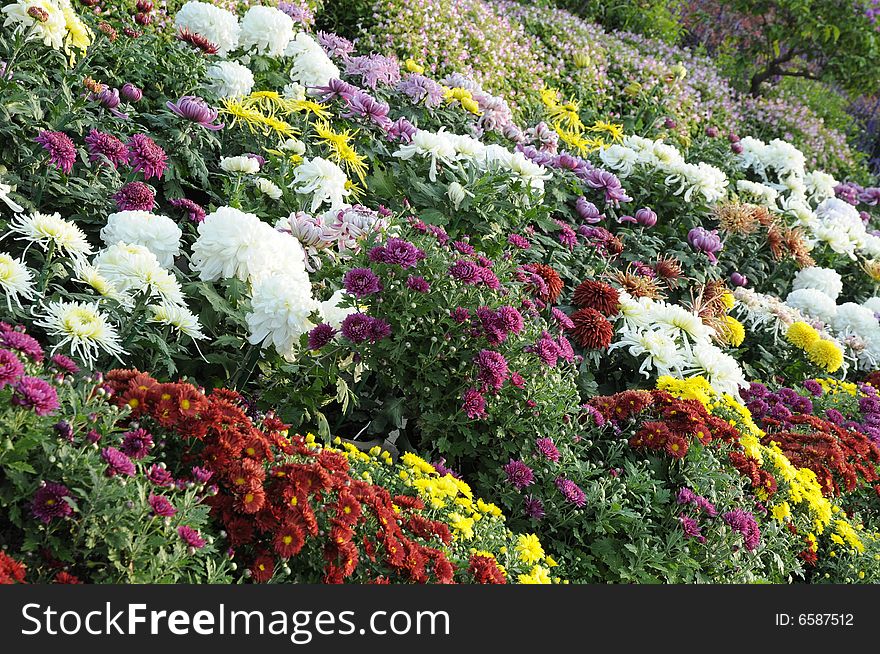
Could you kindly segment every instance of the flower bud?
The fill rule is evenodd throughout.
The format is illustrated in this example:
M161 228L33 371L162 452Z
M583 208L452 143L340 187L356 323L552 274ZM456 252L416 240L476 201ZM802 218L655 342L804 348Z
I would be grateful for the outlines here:
M461 184L457 182L452 182L447 189L447 195L457 211L464 200L467 194L467 193Z
M122 88L120 92L121 97L129 102L134 103L138 102L142 99L143 95L142 91L137 87L130 83L126 83Z
M656 225L658 218L656 213L649 208L645 207L636 211L635 216L636 222L642 226L650 228Z

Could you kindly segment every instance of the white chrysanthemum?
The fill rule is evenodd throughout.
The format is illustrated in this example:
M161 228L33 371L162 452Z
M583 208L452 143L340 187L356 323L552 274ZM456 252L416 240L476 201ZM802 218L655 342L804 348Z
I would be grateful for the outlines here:
M736 185L737 191L740 195L746 195L750 199L756 201L760 204L767 207L774 207L779 194L777 190L763 184L746 180L739 180Z
M679 150L675 147L660 140L652 141L649 140L650 144L646 154L645 162L650 162L654 165L664 169L669 169L673 168L679 164L684 163L684 159Z
M95 257L92 263L99 273L111 281L122 293L143 293L151 297L157 297L167 302L183 304L183 294L179 283L174 275L161 266L155 254L144 246L118 242L100 251Z
M828 198L835 197L835 192L834 188L838 185L838 181L831 175L823 171L815 170L806 174L804 178L804 183L811 200L815 202L821 202Z
M607 167L613 169L620 177L624 178L629 176L640 162L639 153L630 148L620 144L613 144L606 148L602 149L599 153L600 158Z
M89 287L99 295L105 298L114 300L127 308L132 306L132 300L130 296L122 291L116 283L101 273L97 267L88 263L78 263L75 269L73 279Z
M296 101L302 101L307 99L306 87L296 82L292 82L285 85L283 89L282 94L285 98Z
M61 339L52 350L67 346L70 352L91 366L102 350L111 355L117 357L124 352L116 329L100 310L97 303L57 301L44 305L45 312L39 316L35 324L43 328L49 335Z
M340 329L343 320L349 315L357 311L355 306L344 308L339 306L343 300L348 298L348 295L342 288L333 294L330 299L320 303L319 311L323 321L336 329Z
M305 252L301 243L292 234L272 229L262 231L262 238L256 243L251 261L249 265L249 279L253 284L257 278L276 275L285 277L293 283L309 283L305 262Z
M259 344L264 348L272 345L280 355L290 358L296 351L300 336L310 330L314 325L309 319L310 315L319 308L319 304L311 297L311 288L309 284L295 283L280 274L261 278L254 284L251 299L251 311L245 316L250 333L248 341L255 345Z
M664 168L669 173L665 181L668 186L680 186L673 194L678 195L683 195L685 201L690 203L694 195L702 195L706 202L713 203L725 197L729 181L723 171L711 165L704 162L693 164L681 161Z
M209 81L208 88L215 94L222 98L230 98L241 97L249 95L254 85L254 77L252 71L245 66L233 61L220 61L208 67L206 75Z
M35 293L32 282L32 274L22 261L15 259L6 253L0 252L0 286L6 296L7 306L11 312L13 302L21 308L20 298L31 299Z
M20 213L24 211L24 208L9 197L9 193L13 192L13 187L8 184L0 183L0 200L10 208L13 212Z
M800 224L807 227L811 227L817 224L818 218L806 201L796 198L783 198L779 199L780 208L790 215L797 219Z
M864 338L875 334L880 337L880 326L872 310L859 304L848 302L838 306L832 325L837 332L844 333L853 333Z
M817 207L815 211L816 215L820 220L837 223L837 222L849 225L863 225L858 210L847 202L835 197L831 197L822 201Z
M282 190L274 183L270 180L263 178L257 178L254 183L259 191L271 199L276 200L280 199L283 194Z
M344 205L344 198L350 194L350 190L346 188L347 178L344 171L337 165L331 161L318 157L306 159L295 169L291 186L298 194L312 194L312 200L310 209L313 213L323 204L328 203L332 209Z
M657 326L675 337L681 335L686 346L689 339L695 343L708 342L715 331L703 323L699 316L678 305L656 303L653 318Z
M656 308L656 304L652 299L645 297L636 299L625 292L619 293L619 317L622 318L627 329L636 330L648 327L651 325Z
M294 24L292 18L275 7L257 5L250 8L245 14L240 23L241 32L239 42L240 47L247 51L253 50L259 54L275 57L283 55L290 41L294 36Z
M239 46L240 28L237 17L232 13L209 3L191 1L184 4L175 17L175 27L179 30L185 29L203 36L218 48L217 55L224 57Z
M744 373L735 359L714 345L707 343L694 345L686 371L687 376L699 375L704 376L718 393L727 393L735 397L739 397L739 390L748 386Z
M270 225L261 221L256 215L240 211L231 207L220 207L205 218L198 226L198 236L192 248L192 265L203 281L212 281L234 277L246 282L255 267L266 264L260 260L271 253L265 243L271 243L277 233Z
M459 159L472 161L481 164L485 163L486 153L486 145L477 139L466 135L448 134L447 137L451 142Z
M685 360L673 337L662 331L649 329L641 331L629 331L624 333L622 338L611 346L609 350L624 347L628 348L629 354L637 358L645 357L638 371L648 378L654 369L658 375L676 374L684 364Z
M815 289L821 291L835 302L843 289L843 284L840 274L831 269L812 266L801 270L797 272L794 278L792 286L793 290L806 289Z
M51 245L62 253L73 258L81 258L92 253L92 247L89 243L84 232L73 222L62 219L58 213L49 215L35 212L29 215L18 214L11 220L8 229L22 239L38 244L43 250L47 250Z
M875 235L866 233L863 240L861 249L862 253L873 259L880 258L880 237Z
M244 155L229 157L222 157L219 164L222 170L231 173L256 174L260 169L259 161L255 158Z
M785 301L787 305L796 309L806 315L823 322L829 324L833 321L837 311L837 307L835 301L822 291L811 288L802 288L791 291Z
M513 153L509 160L508 167L511 173L520 179L538 192L543 192L544 188L544 181L551 179L552 175L546 168L529 160L523 153L518 151Z
M862 306L867 308L875 313L880 313L880 297L874 296L862 303Z
M166 216L142 211L123 211L108 215L107 224L100 230L100 235L105 245L112 245L119 242L144 246L156 255L160 265L165 268L172 266L175 258L180 252L180 242L182 231L173 220Z
M438 162L448 164L453 164L458 154L452 137L441 129L438 133L422 130L418 130L413 137L411 142L400 146L398 150L393 153L394 156L407 161L417 155L431 160L431 165L429 169L429 181L436 181L436 171Z
M805 174L805 155L793 145L780 139L772 139L763 150L762 159L765 167L773 167L780 179L786 178L792 175L802 179Z
M147 321L169 326L179 332L197 340L207 338L201 331L201 326L198 319L189 309L182 305L167 303L162 303L155 305L150 305L146 308L150 311L150 317Z
M57 49L61 49L65 38L68 34L67 25L63 9L59 3L48 0L17 0L17 2L3 7L2 12L6 17L3 26L18 26L25 32L31 32L30 38L41 40L44 45ZM48 20L42 22L30 16L27 11L34 7L45 12Z
M742 148L742 152L738 155L741 167L745 169L751 168L757 172L763 174L764 172L764 153L767 145L761 140L748 136L742 138L739 142Z
M327 55L316 40L304 32L299 32L289 43L284 54L292 60L290 75L291 80L305 87L326 86L331 79L339 79L340 71Z
M816 244L823 243L837 253L846 255L853 260L857 258L855 252L858 245L852 239L849 233L839 225L835 225L822 223L819 223L811 227L810 238L810 246L815 248Z

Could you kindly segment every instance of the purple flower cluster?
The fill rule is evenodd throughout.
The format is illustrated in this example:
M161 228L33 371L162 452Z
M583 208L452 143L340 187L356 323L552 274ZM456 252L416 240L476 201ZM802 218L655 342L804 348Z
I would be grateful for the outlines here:
M520 333L524 326L524 320L522 314L514 307L505 305L495 310L485 307L480 307L477 311L477 315L473 318L471 334L476 337L482 334L490 344L495 345L503 343L511 333L516 334ZM453 319L457 322L463 323L470 319L470 314L466 309L460 308L458 313L453 312Z
M684 514L677 517L678 518L681 528L687 538L696 538L699 542L704 543L707 539L702 535L700 526L693 517Z
M183 542L190 548L195 550L203 548L206 544L205 539L201 537L198 531L186 525L182 525L177 528L178 535Z
M477 378L482 385L483 391L488 391L495 392L499 391L510 376L509 368L506 360L504 356L497 351L482 349L474 360L477 367Z
M740 508L724 513L722 518L734 531L738 532L743 536L746 549L753 552L760 544L760 530L756 520L752 514Z
M178 116L211 131L220 131L224 126L224 124L213 124L218 118L219 114L218 110L211 107L205 100L200 97L194 96L182 96L176 104L170 101L166 102L167 108Z
M143 182L136 181L127 183L121 187L118 192L111 196L115 201L119 211L142 211L151 212L155 205L155 195L152 188Z
M113 477L117 475L124 476L134 476L136 471L134 464L128 456L119 450L113 447L107 447L101 450L101 457L107 465L105 472L107 477Z
M533 470L523 462L519 460L511 459L502 467L507 477L507 481L517 489L520 490L534 483L535 479Z
M380 292L382 289L382 285L377 275L370 268L353 268L346 273L343 279L343 284L347 292L357 297L363 297Z
M676 498L677 503L681 505L691 505L701 510L710 517L717 517L717 509L709 500L704 497L697 495L687 487L682 487L679 491Z
M24 366L17 356L12 351L5 349L0 349L0 390L7 385L14 384L21 378L25 371Z
M426 256L424 252L411 243L403 239L397 238L389 238L385 245L375 246L368 252L370 262L397 265L405 269L413 267Z
M31 505L32 512L37 519L47 524L54 519L69 517L73 512L72 507L65 498L73 498L70 490L61 483L45 482L35 493Z
M109 162L115 169L121 164L127 163L129 156L129 152L127 146L118 138L110 134L91 129L89 135L85 137L86 146L89 153L89 159L91 163L96 163Z
M171 517L175 515L177 511L169 500L165 496L157 495L151 493L148 498L148 502L154 515L161 517Z
M555 480L555 485L567 502L579 508L583 507L586 503L587 499L585 492L573 481L564 477L560 477Z
M366 342L374 343L390 335L391 331L390 325L382 319L373 317L363 313L351 313L344 319L341 325L341 331L344 337L356 344Z
M560 452L551 438L546 437L544 438L540 438L536 440L536 448L540 454L548 460L554 462L558 462L560 459Z
M70 174L77 157L77 150L72 140L64 132L44 130L33 140L39 144L48 152L50 162L60 170L66 174Z
M137 460L142 459L148 454L153 445L153 439L151 434L142 428L138 428L124 433L122 443L120 447L120 451L127 456Z
M53 386L43 379L23 375L14 385L14 390L11 400L13 404L33 410L38 416L46 416L55 412L60 406L56 390Z

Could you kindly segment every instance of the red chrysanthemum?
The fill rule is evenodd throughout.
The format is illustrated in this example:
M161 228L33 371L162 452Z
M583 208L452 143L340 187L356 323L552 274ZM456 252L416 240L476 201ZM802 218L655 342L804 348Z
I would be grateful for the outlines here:
M492 558L487 556L474 554L471 558L468 570L473 577L475 582L481 584L506 584L507 582L505 575L498 566L496 561Z
M610 345L613 335L613 328L609 321L597 310L590 308L576 310L570 317L575 326L570 330L573 337L580 346L586 349L605 349Z
M608 318L618 312L619 302L619 293L616 289L605 283L592 280L584 280L575 290L573 296L573 301L575 305L581 308L589 308L594 309Z
M551 266L543 264L533 264L530 268L532 272L540 276L544 281L547 287L547 292L538 294L539 299L549 304L555 304L559 297L563 289L563 282L560 276Z
M269 553L264 553L257 556L250 568L251 575L253 580L258 583L266 583L272 578L274 571L275 560Z

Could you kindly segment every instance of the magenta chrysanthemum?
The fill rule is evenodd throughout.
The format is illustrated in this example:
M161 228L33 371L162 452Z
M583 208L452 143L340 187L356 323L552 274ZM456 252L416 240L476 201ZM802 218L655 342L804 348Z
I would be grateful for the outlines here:
M206 212L203 207L193 201L186 198L178 198L176 199L169 200L169 203L176 208L182 209L188 212L189 219L193 222L200 223L206 218Z
M106 476L113 477L117 475L128 476L134 476L135 472L135 467L132 461L124 453L113 447L106 447L101 452L101 457L107 465L105 472Z
M72 496L70 490L62 484L51 482L47 482L35 492L31 506L34 516L44 523L48 523L54 519L67 517L73 513L72 506L64 499Z
M44 130L34 140L44 148L49 154L50 162L67 175L70 173L77 158L77 151L73 142L67 135L62 132Z
M484 419L487 417L486 408L486 401L484 395L474 388L471 388L466 391L462 399L462 409L469 419L475 420L478 419Z
M165 487L172 486L174 482L173 476L166 469L161 467L157 464L153 464L148 471L146 475L149 480L155 485Z
M15 384L12 399L13 404L31 409L38 415L45 416L54 413L60 406L56 390L49 383L42 379L23 375Z
M140 428L123 433L123 441L120 447L121 452L134 459L142 459L148 454L153 445L153 438L146 430Z
M16 383L24 373L24 367L22 363L12 351L5 349L0 349L0 390L7 385Z
M22 332L9 329L11 330L5 330L0 333L0 344L17 351L23 354L36 363L42 362L44 358L44 353L38 341L29 335Z
M148 502L154 515L161 517L170 517L175 515L177 511L168 499L160 495L156 495L151 493L148 498Z
M150 212L154 208L155 202L155 195L151 187L142 182L137 181L130 182L122 186L119 191L112 196L115 201L119 211L143 211Z
M540 438L536 440L536 447L539 453L547 459L553 462L558 462L560 458L560 453L551 438Z
M347 292L357 297L362 297L377 293L382 290L382 286L378 277L373 271L368 268L353 268L344 274L343 285Z
M109 162L115 169L121 164L127 163L129 156L129 152L127 146L118 138L110 134L91 129L89 135L85 137L90 162L95 163Z
M57 370L63 373L74 375L78 373L80 369L78 365L67 356L60 354L54 354L50 359L52 366Z
M178 534L182 541L189 547L196 549L200 549L205 546L206 542L201 536L198 531L186 525L178 526Z
M518 460L510 459L509 463L502 467L507 477L508 482L518 489L524 488L534 483L534 473L532 469L523 462Z
M509 376L509 370L507 362L504 356L496 351L484 349L480 351L475 360L478 368L477 378L487 390L499 391Z
M144 134L134 134L127 143L129 150L129 161L135 172L143 172L145 180L153 177L161 178L167 166L167 156L163 149L159 146L148 136Z
M565 478L561 477L556 479L555 484L560 492L569 503L579 508L584 506L587 500L586 495L582 489L574 482Z

